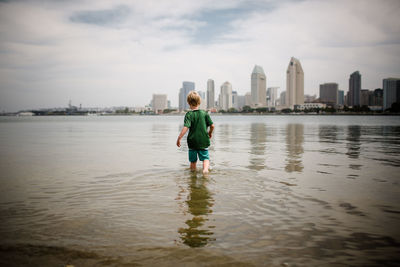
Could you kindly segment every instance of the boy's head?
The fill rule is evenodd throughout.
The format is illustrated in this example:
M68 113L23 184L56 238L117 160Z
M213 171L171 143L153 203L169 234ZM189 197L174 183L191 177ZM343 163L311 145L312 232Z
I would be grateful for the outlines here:
M194 91L190 91L187 97L187 102L191 107L195 107L199 106L201 102L201 98L199 94L198 93Z

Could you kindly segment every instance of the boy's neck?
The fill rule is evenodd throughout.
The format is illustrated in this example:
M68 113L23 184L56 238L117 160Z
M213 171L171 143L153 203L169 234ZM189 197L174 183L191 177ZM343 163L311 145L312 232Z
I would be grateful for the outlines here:
M190 109L194 111L195 110L199 110L199 106L190 106Z

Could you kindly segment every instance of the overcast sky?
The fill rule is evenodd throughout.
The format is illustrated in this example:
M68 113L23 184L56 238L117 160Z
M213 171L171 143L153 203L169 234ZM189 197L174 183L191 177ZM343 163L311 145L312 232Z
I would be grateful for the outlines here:
M166 93L173 106L178 106L178 93L183 81L194 81L198 90L206 90L207 80L211 78L215 80L217 98L221 84L228 80L240 95L250 91L250 75L255 64L262 66L267 76L267 87L279 86L279 92L286 90L286 70L292 55L300 60L305 74L305 94L319 94L319 84L327 82L337 82L341 90L347 91L349 75L358 69L362 74L362 89L373 89L382 87L382 78L400 77L400 0L334 0L330 1L302 0L188 0L86 1L42 0L16 1L0 1L0 111L14 111L34 108L65 107L71 99L73 104L88 107L143 106L149 103L153 93Z

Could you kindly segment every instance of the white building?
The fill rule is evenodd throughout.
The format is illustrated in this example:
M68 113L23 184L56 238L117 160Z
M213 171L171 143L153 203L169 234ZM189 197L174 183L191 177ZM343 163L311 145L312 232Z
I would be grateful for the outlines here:
M278 97L278 88L280 87L269 87L267 90L267 106L270 107L275 107Z
M163 112L163 110L168 108L168 104L167 95L165 94L153 94L152 103L152 108L154 113L158 114Z
M261 66L255 65L255 66L251 75L251 88L252 106L255 107L266 107L267 105L266 98L267 100L266 93L266 76Z
M229 82L225 82L225 83L221 85L221 88L219 98L219 108L222 110L228 111L229 109L233 107L232 102L232 86Z
M207 106L206 104L207 102L206 97L206 93L202 91L197 91L197 92L201 98L200 108L199 106L199 108L203 110L206 110Z
M326 108L326 104L322 103L304 103L304 104L299 106L299 110L311 109L315 109L317 108L319 109Z
M215 107L215 89L214 80L210 79L207 82L207 109L211 109Z
M287 78L286 95L285 104L288 108L293 109L295 105L304 105L304 73L301 65L299 60L293 57L292 57L289 63L287 70Z

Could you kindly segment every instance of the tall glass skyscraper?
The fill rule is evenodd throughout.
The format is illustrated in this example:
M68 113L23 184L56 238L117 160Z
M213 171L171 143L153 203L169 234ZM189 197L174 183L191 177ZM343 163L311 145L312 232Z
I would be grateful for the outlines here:
M261 66L255 65L255 66L251 75L251 90L252 106L255 107L265 107L267 106L266 85L266 76Z
M392 104L397 102L400 103L400 79L396 78L385 78L387 79L383 79L383 108L384 110L391 107Z
M360 71L355 71L350 75L349 82L349 90L348 105L351 106L360 106L361 88L361 74L358 72Z
M211 109L215 107L215 89L214 80L210 79L207 82L207 109Z
M194 82L184 81L179 93L179 110L182 111L187 110L190 108L186 100L188 93L195 90L195 84Z
M299 60L293 57L292 57L289 63L287 70L287 75L286 94L285 105L289 108L293 109L295 105L304 105L304 73L301 65Z

